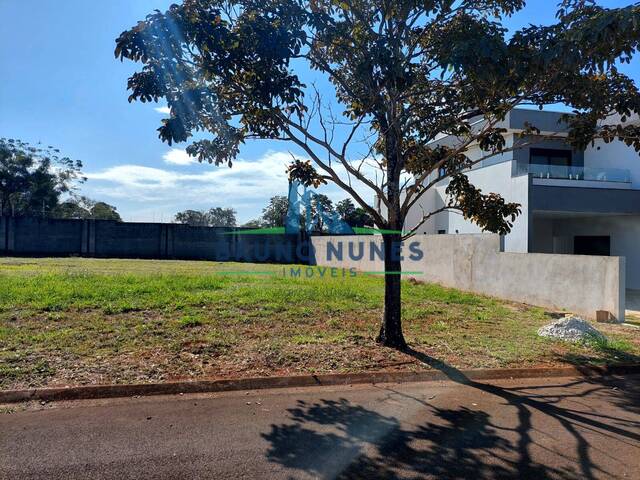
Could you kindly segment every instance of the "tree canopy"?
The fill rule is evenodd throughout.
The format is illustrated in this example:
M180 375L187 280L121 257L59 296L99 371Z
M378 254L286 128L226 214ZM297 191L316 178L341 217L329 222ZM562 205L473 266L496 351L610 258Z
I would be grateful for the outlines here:
M117 211L117 208L104 202L96 201L84 196L75 196L58 205L52 212L51 216L64 219L82 219L105 220L111 220L121 222L122 219Z
M336 210L331 199L326 195L314 192L309 192L305 198L300 198L300 203L296 206L301 230L312 232L322 232L327 231L326 218L335 214ZM247 227L255 228L260 227L285 227L289 210L289 197L277 195L271 198L268 205L263 209L261 217L251 221L243 226Z
M359 227L372 226L374 222L365 210L360 207L356 207L350 199L344 199L336 204L335 210L339 214L341 219L347 223L350 227Z
M82 183L85 179L81 173L82 163L60 155L60 151L53 147L32 146L25 142L13 139L0 138L0 214L15 216L20 215L51 216L57 207L63 194L73 193L78 183Z
M142 62L145 67L129 79L130 100L151 101L166 98L171 112L158 130L161 139L169 143L186 141L197 130L209 131L214 138L194 142L186 150L201 161L231 165L242 143L251 138L287 139L299 146L316 166L298 160L290 171L291 176L308 184L331 180L348 191L382 228L398 228L408 210L425 189L427 175L446 165L448 175L460 177L472 163L464 154L471 142L479 142L490 154L507 149L495 124L516 106L564 103L576 109L570 120L569 141L578 148L597 138L619 138L639 147L637 127L600 126L614 112L626 117L639 110L639 97L635 84L616 67L621 62L628 62L637 49L639 5L607 10L588 0L563 0L557 14L557 23L547 26L528 26L509 36L499 20L523 8L524 0L352 1L243 0L229 1L187 0L163 13L157 11L117 38L116 56ZM344 110L342 116L353 132L340 147L330 142L322 125L311 128L308 118L322 113L321 97L301 81L291 64L299 59L327 75ZM474 204L474 217L504 233L517 211L514 205L496 203L496 196L484 195L467 202L466 182L460 181L451 186L452 210ZM385 175L378 184L357 169L359 159L348 157L348 148L361 128L374 134L369 153ZM384 219L336 171L332 161L344 167L347 175L372 188L389 211ZM430 148L429 143L440 133L450 133L464 139L458 148ZM407 194L400 206L395 205L402 171L416 175L406 186ZM481 127L471 128L480 117L486 120ZM482 221L485 211L498 219ZM329 152L328 161L317 150Z
M262 214L259 221L263 227L281 227L285 226L289 203L287 197L278 195L271 198L268 205L262 210Z
M235 227L237 223L236 218L236 211L232 208L213 207L207 211L188 210L176 213L174 220L178 223L187 224L193 226L226 227Z
M621 72L618 65L629 62L637 50L640 37L640 7L636 2L624 8L606 9L591 0L561 0L553 25L529 25L509 33L502 20L524 7L524 0L310 0L186 0L164 12L156 11L117 38L115 56L143 63L142 69L129 78L130 101L166 101L171 111L158 130L160 139L166 143L185 142L197 131L209 132L212 137L190 143L186 152L202 161L231 166L242 144L251 139L278 139L296 145L302 154L289 167L289 178L310 187L331 181L346 191L380 228L401 231L408 212L428 190L444 178L450 178L445 207L423 214L422 223L439 211L457 210L487 231L508 233L521 207L493 193L484 193L471 184L464 172L485 159L524 146L523 142L507 146L500 123L514 107L566 104L574 113L565 117L567 142L579 149L597 139L620 140L640 150L640 128L624 121L640 111L640 96L634 82ZM396 275L385 276L385 318L379 339L386 345L404 346L400 325L400 282ZM303 64L321 74L332 86L339 112L318 88L303 83L296 69ZM399 272L401 262L388 259L399 234L385 234L385 270ZM383 209L375 209L354 185L358 184L376 196ZM435 145L434 138L446 133L458 140L451 146ZM539 140L547 134L535 125L527 125L523 132ZM472 144L482 147L480 158L467 155Z

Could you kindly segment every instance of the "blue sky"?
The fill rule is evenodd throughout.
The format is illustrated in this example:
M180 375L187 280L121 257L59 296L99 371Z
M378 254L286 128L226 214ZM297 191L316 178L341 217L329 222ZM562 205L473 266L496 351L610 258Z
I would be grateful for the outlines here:
M163 115L155 110L162 105L127 102L126 80L138 67L130 62L121 63L113 57L114 39L154 9L165 9L172 2L161 0L0 0L0 18L4 21L0 33L0 137L18 138L33 143L39 142L60 148L65 155L83 160L89 181L81 187L81 193L116 205L126 221L170 221L176 212L188 208L204 209L214 206L234 206L241 222L257 217L271 195L286 194L287 183L284 169L291 156L283 142L251 142L242 148L240 158L233 169L190 163L179 144L172 148L160 142L156 130ZM531 0L528 7L508 21L511 28L530 23L547 23L553 20L557 0ZM324 191L336 201L345 198L345 194L333 187ZM640 80L640 69L637 60L625 71ZM610 0L599 3L611 7L629 5L627 1Z

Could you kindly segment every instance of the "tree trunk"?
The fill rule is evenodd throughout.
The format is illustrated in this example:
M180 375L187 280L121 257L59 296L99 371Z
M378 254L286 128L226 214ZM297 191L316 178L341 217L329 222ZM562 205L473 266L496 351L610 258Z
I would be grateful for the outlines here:
M377 340L377 342L385 346L398 349L405 349L407 346L402 332L401 313L401 271L400 250L401 234L383 235L385 261L385 283L384 310L381 328Z
M382 345L402 350L407 347L402 331L401 314L401 260L400 251L404 221L401 209L401 197L400 178L403 164L401 120L402 116L402 103L395 101L390 102L388 112L380 118L381 129L384 134L385 157L387 172L387 224L379 226L394 233L383 234L385 270L385 288L384 311L381 328L377 341ZM398 97L391 95L394 99Z

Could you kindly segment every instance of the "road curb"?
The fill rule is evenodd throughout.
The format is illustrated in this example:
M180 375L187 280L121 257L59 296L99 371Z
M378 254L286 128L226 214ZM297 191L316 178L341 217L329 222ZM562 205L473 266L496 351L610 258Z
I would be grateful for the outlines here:
M438 370L426 370L417 372L375 372L348 374L303 375L297 376L185 381L167 382L162 383L97 385L0 391L0 403L15 403L35 400L46 401L78 400L137 396L197 393L208 393L297 387L328 386L362 384L421 382L451 380L452 376ZM536 378L569 377L576 376L591 377L640 373L640 364L626 365L543 368L455 370L455 382L461 379L476 380L490 380Z

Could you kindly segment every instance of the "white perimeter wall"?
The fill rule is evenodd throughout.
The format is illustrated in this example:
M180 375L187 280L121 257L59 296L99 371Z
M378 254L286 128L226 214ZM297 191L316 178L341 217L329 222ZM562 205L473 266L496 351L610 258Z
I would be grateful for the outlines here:
M573 237L577 235L597 235L610 236L611 245L611 255L625 257L627 274L626 279L627 288L634 289L640 289L640 216L633 216L623 215L621 216L603 216L567 219L555 219L551 222L552 234L549 238L555 239L555 251L559 252L563 245L567 247L564 251L572 252L573 244ZM538 223L534 229L536 233Z
M609 311L620 321L624 321L625 295L625 259L618 257L582 256L568 255L513 253L500 253L500 236L491 234L476 235L417 235L406 242L418 242L424 256L420 261L403 260L403 271L424 272L412 276L420 280L437 283L450 287L544 307L572 312L593 320L597 310ZM380 236L324 236L311 238L316 257L316 264L344 268L354 268L361 271L384 271L384 262L377 258L370 260L369 245L372 241L379 245L382 240ZM344 255L342 261L327 258L327 246L330 242L335 247L342 243ZM346 255L351 242L353 251L358 252L360 242L366 251L362 260L353 260Z

